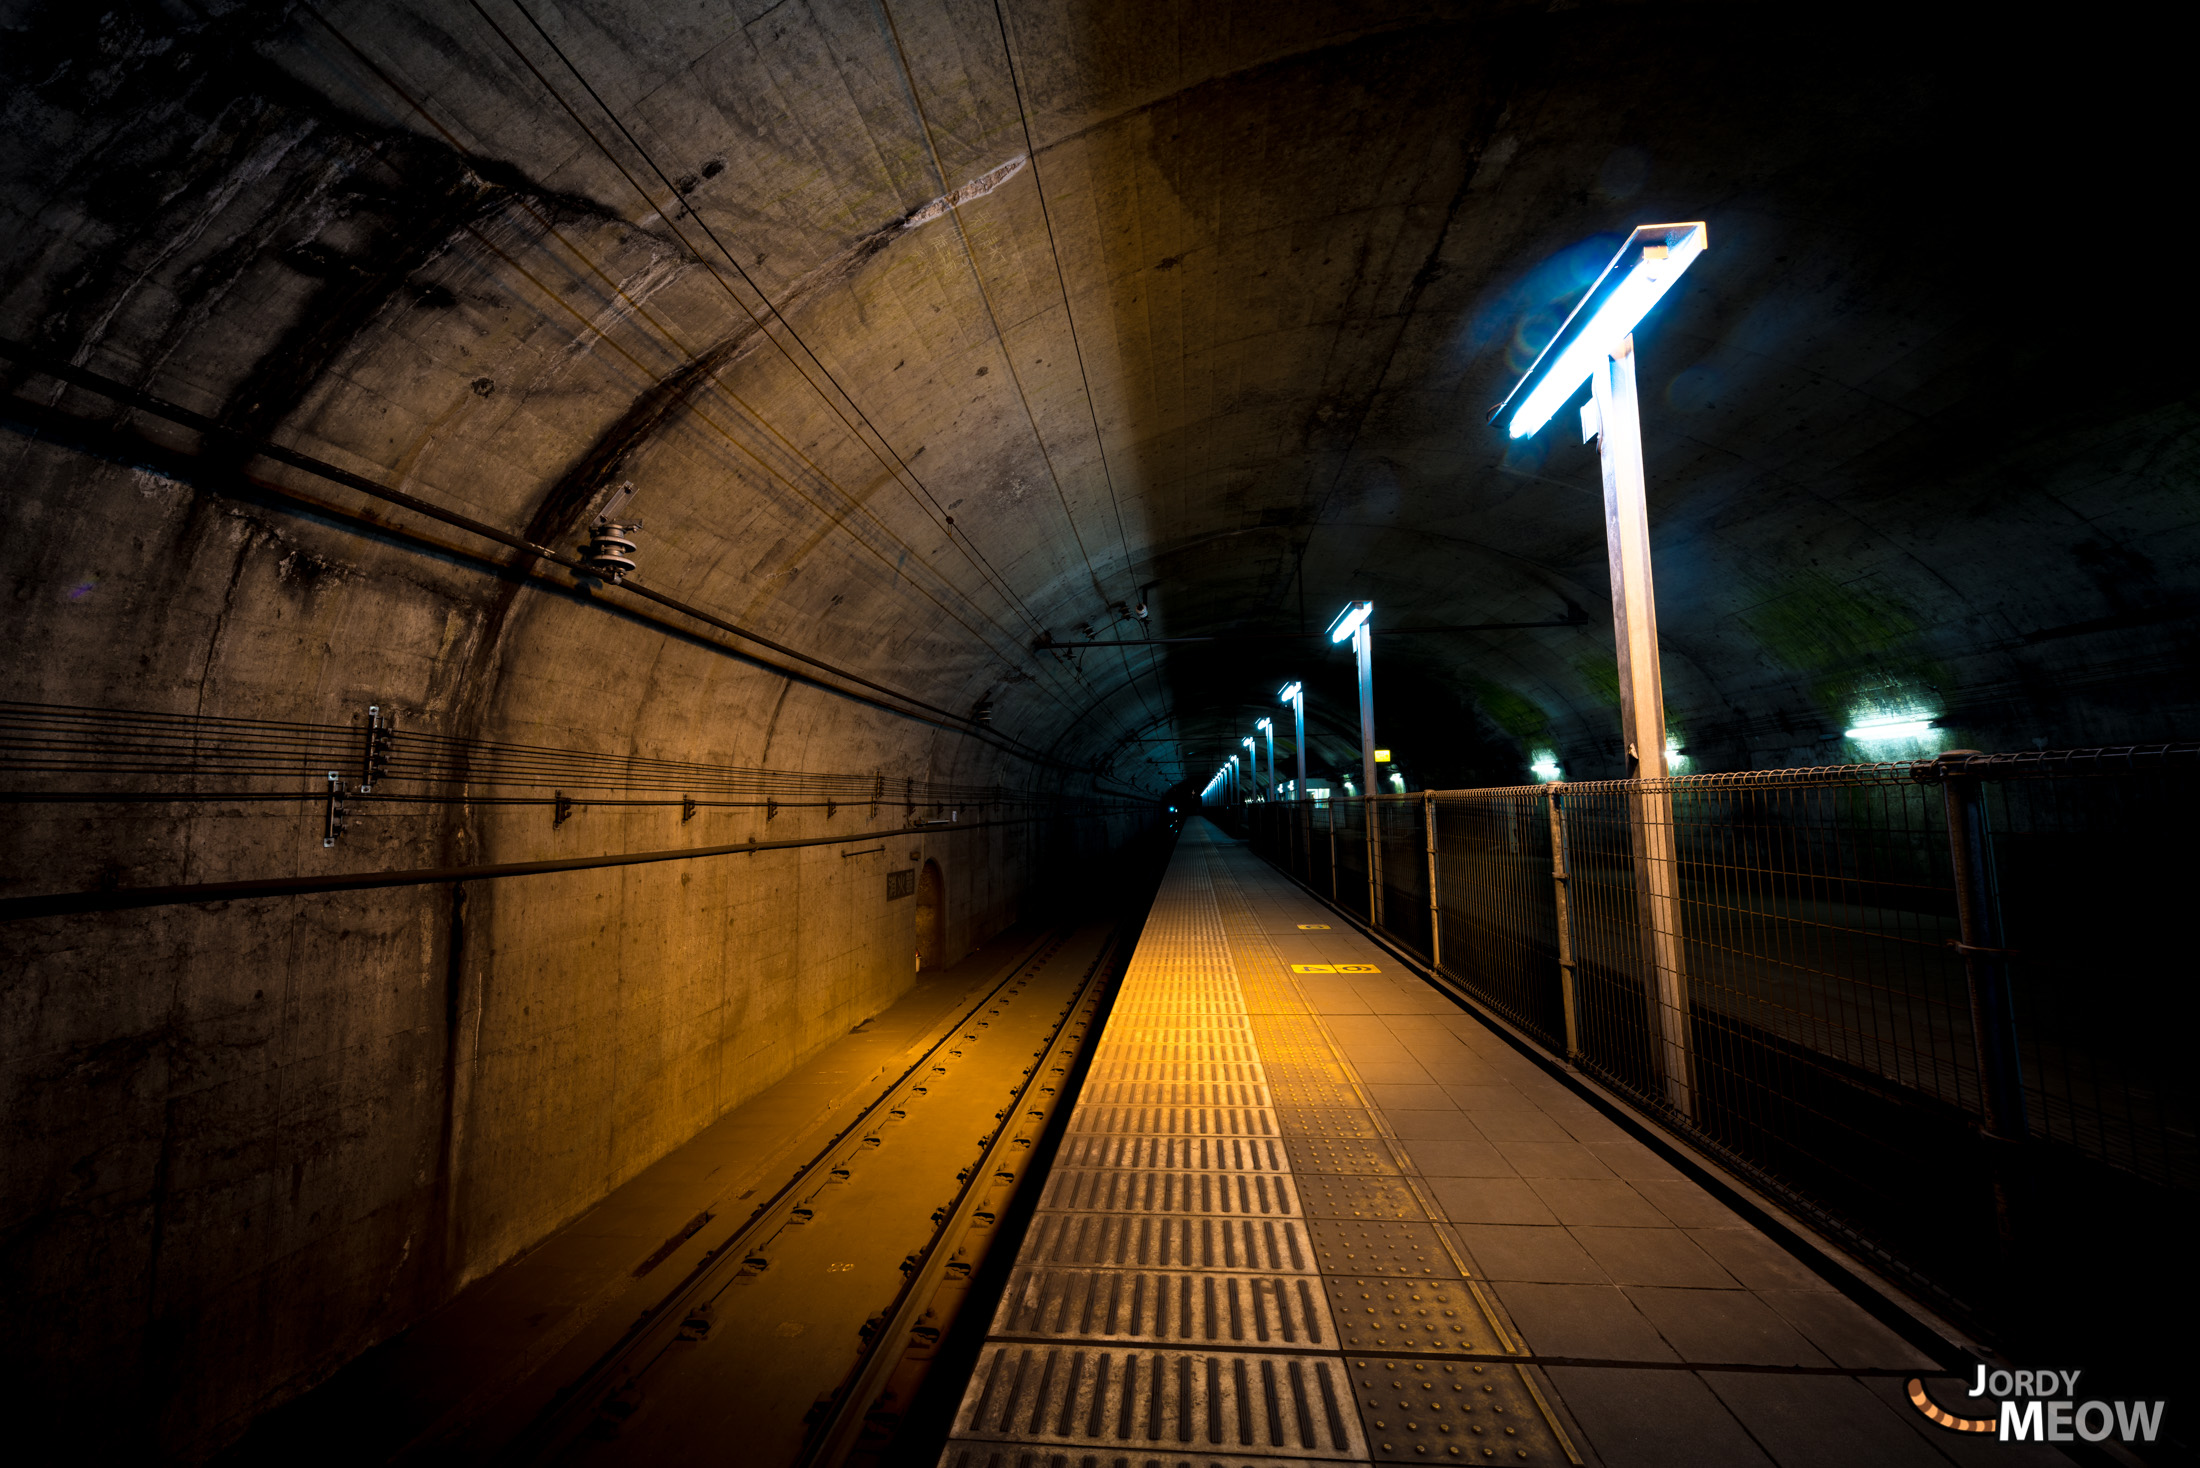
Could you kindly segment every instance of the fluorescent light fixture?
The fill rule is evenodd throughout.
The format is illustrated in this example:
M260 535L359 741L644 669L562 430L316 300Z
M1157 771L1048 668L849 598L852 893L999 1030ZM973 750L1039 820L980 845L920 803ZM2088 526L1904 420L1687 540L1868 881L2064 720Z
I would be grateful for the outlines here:
M1561 778L1562 771L1554 753L1547 751L1536 751L1533 761L1530 766L1531 771L1540 781L1555 781Z
M1513 391L1489 414L1492 423L1510 410L1509 436L1517 440L1540 430L1590 377L1603 358L1643 319L1706 246L1706 226L1701 222L1639 226L1632 234Z
M1289 703L1300 694L1303 684L1299 681L1293 681L1285 686L1279 691L1278 698L1279 703Z
M1930 737L1934 731L1932 720L1912 715L1877 717L1863 722L1844 731L1846 738L1866 743L1907 741Z
M1664 754L1668 770L1687 763L1689 758L1682 752L1674 738L1670 734L1664 744Z
M1265 732L1272 730L1273 724L1270 718L1264 717L1256 721L1256 729Z
M1393 771L1389 777L1395 790L1402 793L1405 785L1404 777L1401 772Z
M1372 614L1373 606L1371 601L1362 600L1348 603L1333 621L1328 630L1330 640L1334 643L1341 643L1349 640L1360 625L1367 621Z

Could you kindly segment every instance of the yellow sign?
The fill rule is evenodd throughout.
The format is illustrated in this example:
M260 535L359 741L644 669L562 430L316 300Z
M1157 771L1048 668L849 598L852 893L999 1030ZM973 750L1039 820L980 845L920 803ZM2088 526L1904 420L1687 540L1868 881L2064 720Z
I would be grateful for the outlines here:
M1301 930L1330 930L1330 924L1298 924L1297 927Z
M1391 762L1392 755L1389 749L1378 748L1374 751L1373 758L1376 763L1386 763Z
M1308 974L1345 974L1376 973L1381 972L1377 966L1364 964L1295 964L1291 966L1293 973Z
M1377 966L1366 964L1340 964L1334 966L1335 972L1342 973L1376 973L1381 972Z

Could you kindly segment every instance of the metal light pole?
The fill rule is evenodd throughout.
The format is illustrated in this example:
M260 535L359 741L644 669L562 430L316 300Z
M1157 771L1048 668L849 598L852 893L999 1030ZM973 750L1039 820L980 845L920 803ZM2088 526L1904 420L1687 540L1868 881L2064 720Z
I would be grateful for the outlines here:
M1680 909L1676 834L1671 793L1665 782L1665 726L1646 506L1633 328L1705 248L1705 226L1695 222L1638 227L1513 392L1491 415L1492 421L1513 407L1510 437L1523 438L1539 430L1587 381L1593 395L1580 414L1584 442L1599 442L1623 729L1628 767L1637 906L1666 1103L1686 1117L1695 1116L1691 1033Z
M1269 799L1273 802L1277 797L1274 752L1274 732L1272 718L1264 717L1256 722L1256 727L1265 737Z
M1304 695L1302 682L1295 680L1279 691L1279 701L1288 703L1293 707L1295 764L1294 799L1301 800L1305 799L1306 772Z
M1328 628L1332 644L1351 639L1357 666L1361 732L1362 796L1366 832L1370 921L1379 927L1382 919L1381 851L1378 836L1374 758L1375 742L1372 698L1371 631L1372 601L1361 600L1348 603Z

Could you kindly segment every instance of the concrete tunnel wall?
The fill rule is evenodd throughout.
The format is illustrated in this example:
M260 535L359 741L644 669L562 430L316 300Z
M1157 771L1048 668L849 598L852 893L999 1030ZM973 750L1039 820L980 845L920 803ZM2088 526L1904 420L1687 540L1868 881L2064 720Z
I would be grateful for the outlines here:
M2153 315L2101 292L2131 275L2160 171L2121 139L2174 135L2135 108L2166 91L2117 37L1999 38L1892 10L1827 31L1804 14L1751 5L1512 6L892 4L529 7L600 91L594 106L518 11L382 1L210 6L0 4L8 128L0 136L0 335L213 418L239 438L210 437L6 362L10 697L25 703L355 727L372 703L418 734L1056 799L1157 794L1228 755L1286 678L1307 679L1313 771L1357 765L1348 666L1294 641L1034 654L1038 637L1169 633L1317 629L1347 596L1378 601L1378 731L1419 785L1514 784L1546 749L1580 778L1621 772L1594 453L1559 434L1511 446L1481 421L1624 228L1650 218L1708 218L1713 251L1639 335L1669 713L1698 770L1865 758L1841 731L1872 700L1929 704L1950 742L2004 749L2190 737L2198 726L2194 370ZM910 982L913 904L885 899L876 862L942 862L954 951L1009 922L1062 833L1043 823L916 838L878 858L818 848L471 885L457 942L446 888L250 901L6 924L5 1369L32 1394L192 1456L546 1234ZM741 811L460 804L366 811L324 852L319 801L221 802L218 754L197 746L183 801L12 805L6 894L541 859L837 833L869 812ZM631 481L643 584L948 713L889 714L836 674L791 676L751 646L235 445L268 440L561 551ZM1389 640L1389 627L1558 619L1574 626ZM2030 232L2042 193L2077 227ZM660 185L610 119L664 165Z
M904 784L1089 794L1091 781L937 723L902 718L618 614L619 596L528 584L474 544L446 554L256 496L239 459L145 419L131 448L10 437L11 697L32 703L360 726L373 703L407 730L730 767L883 776L886 806L743 811L583 806L561 825L541 806L362 807L336 848L323 851L321 803L173 802L26 811L10 835L12 891L57 891L506 862L880 830L878 841L468 884L457 927L448 885L35 920L6 931L5 1372L30 1395L83 1417L93 1440L194 1455L531 1245L909 988L915 967L914 900L888 899L885 871L940 864L949 959L1013 922L1057 833L1013 807L989 830L904 831ZM254 41L251 15L185 38L206 71L161 64L160 17L120 16L112 75L15 102L7 334L81 346L80 358L234 424L568 550L617 483L636 482L643 582L960 711L984 693L1000 660L966 639L1001 609L963 605L908 527L863 519L890 479L855 448L817 449L831 416L778 379L786 365L662 237L542 185L468 178L448 147L377 123L222 48ZM577 314L518 300L484 276L514 252L541 269L553 224L617 285L568 259L551 293L602 291ZM639 358L598 328L646 308L705 342L712 375ZM861 379L882 347L847 338L858 320L803 318L818 353ZM771 433L719 431L734 399L770 402ZM8 43L17 64L67 22L46 13ZM285 481L350 511L369 503L302 474ZM896 438L916 404L867 399ZM113 406L66 393L67 405L114 426Z

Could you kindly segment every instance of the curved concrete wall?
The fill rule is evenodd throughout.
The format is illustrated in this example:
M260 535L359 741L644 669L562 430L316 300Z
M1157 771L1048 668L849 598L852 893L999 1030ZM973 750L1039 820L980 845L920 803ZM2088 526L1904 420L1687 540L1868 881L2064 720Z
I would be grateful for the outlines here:
M1199 783L1289 677L1307 679L1313 772L1357 764L1349 667L1312 641L1035 651L1038 641L1320 627L1347 596L1378 601L1378 729L1417 786L1516 781L1546 748L1579 777L1617 773L1616 697L1592 452L1555 436L1508 446L1480 420L1629 224L1706 217L1713 250L1641 336L1668 709L1699 770L1856 758L1841 729L1875 702L1926 708L1948 742L2015 748L2190 736L2194 727L2194 374L2147 316L2097 299L2158 180L2115 136L2161 137L2078 38L2020 57L1912 14L1840 28L1752 5L1539 6L755 4L84 6L6 4L0 335L214 419L236 437L202 434L16 363L5 370L11 697L27 704L354 727L373 703L417 735L969 790L1030 802ZM42 1391L131 1404L116 1432L194 1452L542 1236L908 983L914 904L885 898L879 863L944 865L952 953L1010 921L1061 833L1036 823L780 852L469 884L462 925L436 886L6 923L4 1248L13 1372ZM545 859L868 830L868 802L836 811L502 806L478 783L461 803L368 809L326 850L319 802L234 800L217 740L200 740L187 776L39 775L19 745L16 788L192 798L13 805L7 894ZM330 480L237 447L271 442L565 554L629 482L643 585L831 665L818 670ZM1394 628L1552 619L1575 608L1576 627L1390 637ZM2070 228L2020 227L2045 177Z

